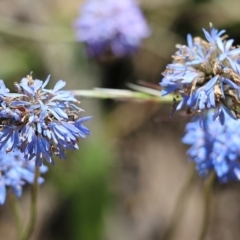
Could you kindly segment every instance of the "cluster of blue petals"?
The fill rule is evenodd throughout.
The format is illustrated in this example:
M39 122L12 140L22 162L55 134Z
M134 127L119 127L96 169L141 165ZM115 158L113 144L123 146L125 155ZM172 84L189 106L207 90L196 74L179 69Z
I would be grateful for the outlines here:
M113 0L87 0L80 11L80 15L76 20L74 24L76 31L77 40L86 43L88 55L91 57L101 55L109 50L116 56L121 56L130 54L140 46L142 40L150 35L150 30L138 5L134 0L123 0L119 1Z
M0 137L0 149L4 149L8 152L18 149L23 153L26 160L30 160L35 159L36 165L41 166L44 157L49 163L53 163L53 154L61 158L65 158L64 150L78 149L78 141L90 134L89 129L82 124L87 121L92 117L81 117L82 109L77 106L78 102L71 92L67 91L61 90L66 84L66 82L59 80L51 91L45 88L50 79L50 75L45 82L37 79L35 80L28 76L22 79L20 83L15 83L16 93L9 93L9 91L5 86L3 81L0 81L0 122L1 126Z
M240 102L240 68L239 64L240 54L240 48L233 47L233 39L227 40L225 36L221 36L225 33L225 29L220 31L210 26L210 33L204 29L203 30L206 40L199 37L193 38L189 33L187 37L187 45L177 45L178 50L173 56L173 62L167 65L166 69L163 73L163 78L160 84L163 88L162 95L165 95L173 93L181 98L174 110L180 110L185 106L188 114L204 116L206 110L213 109L213 117L214 119L218 118L223 125L224 121L224 115L226 114L236 119L240 117L238 106Z
M197 170L202 177L207 177L211 171L214 171L220 182L240 181L240 120L235 120L226 114L225 124L223 125L218 121L213 121L211 111L206 115L205 121L202 122L203 126L200 126L199 122L195 121L187 124L186 129L186 135L183 137L182 142L191 146L187 152L188 157L191 161L195 162Z
M17 197L21 197L22 193L22 188L26 183L33 184L34 182L35 163L34 160L30 161L25 161L23 154L18 150L13 151L15 152L10 152L6 153L6 149L2 149L0 152L0 205L4 204L7 194L7 190L9 187ZM49 169L43 165L39 169L40 173L44 173ZM38 179L38 184L44 183L44 178L40 177Z

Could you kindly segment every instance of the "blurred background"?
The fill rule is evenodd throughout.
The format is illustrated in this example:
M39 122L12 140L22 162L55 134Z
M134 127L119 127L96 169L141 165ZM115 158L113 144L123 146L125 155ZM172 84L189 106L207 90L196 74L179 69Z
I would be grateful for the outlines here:
M188 119L179 113L170 121L171 104L162 104L151 102L140 103L80 98L82 107L85 111L85 116L92 115L93 119L85 125L90 128L92 135L80 143L80 151L68 153L67 160L55 160L55 166L50 166L44 183L40 188L38 203L38 220L32 240L63 240L67 239L82 240L161 240L171 219L177 198L188 180L192 167L185 155L187 147L180 142ZM171 56L175 51L176 43L185 44L187 32L197 36L203 36L202 28L208 29L210 21L217 29L226 29L229 36L235 40L235 44L240 43L240 17L239 10L240 4L238 0L168 0L141 0L140 5L152 32L150 37L145 40L139 50L131 56L112 59L88 59L83 44L76 41L72 23L78 15L82 0L43 0L39 1L21 0L0 0L0 78L4 80L9 88L32 71L33 77L44 80L50 73L52 86L60 79L67 81L67 89L90 89L97 87L127 89L127 82L137 83L142 80L150 84L158 84L167 63L171 62ZM240 190L236 183L214 187L213 212L207 239L225 240L240 239L240 208L239 204ZM178 240L195 239L198 235L203 213L203 180L198 178L191 187L186 191L182 217L171 238ZM17 239L11 205L7 202L0 210L0 239ZM25 221L27 222L30 198L30 190L27 186L20 202Z

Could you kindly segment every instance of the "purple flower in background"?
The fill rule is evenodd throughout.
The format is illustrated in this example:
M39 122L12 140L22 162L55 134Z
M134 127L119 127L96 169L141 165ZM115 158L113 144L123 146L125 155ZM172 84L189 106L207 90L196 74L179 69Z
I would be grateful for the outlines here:
M35 162L34 160L30 161L26 161L22 153L18 150L6 153L6 149L2 149L0 152L0 174L1 172L0 179L0 205L4 204L6 198L7 192L7 188L10 188L17 197L21 197L22 193L22 186L27 183L31 184L34 182ZM39 169L40 173L44 173L49 169L43 165ZM38 179L38 184L44 183L44 178L40 177Z
M196 163L196 168L201 176L207 177L211 171L215 171L216 174L220 182L227 182L231 180L240 181L240 120L233 120L230 116L226 115L225 124L221 126L221 123L217 121L213 121L211 112L208 112L202 127L199 123L200 122L196 121L187 124L186 129L186 135L183 137L182 142L191 146L187 152L187 154L190 160Z
M45 88L50 79L50 75L45 82L37 79L33 80L31 76L28 76L22 79L20 83L15 83L17 94L9 96L9 93L3 94L3 100L0 106L0 119L2 128L0 132L0 149L6 148L6 152L10 152L18 148L23 153L26 160L35 159L36 165L41 165L44 157L49 163L53 163L53 154L61 158L65 158L64 150L77 149L79 140L86 137L91 132L82 124L87 121L92 117L81 117L82 109L77 106L78 102L71 92L67 91L61 90L66 84L66 82L59 80L51 91Z
M128 55L138 48L140 45L142 40L150 35L150 30L138 5L134 0L123 0L119 1L113 0L90 0L85 2L80 12L80 16L75 20L74 26L76 30L77 40L86 43L88 55L91 56L98 56L109 50L114 54L118 56Z
M209 109L213 109L213 117L214 119L218 118L223 125L226 114L234 118L240 118L240 113L237 106L240 104L240 68L239 64L240 54L240 48L232 46L234 40L225 40L225 37L221 37L225 30L219 31L210 25L210 32L207 32L204 28L203 30L206 40L199 37L193 38L189 33L187 37L187 45L177 45L178 50L173 56L173 63L167 65L166 69L163 73L164 78L160 84L163 88L162 95L173 93L181 98L176 106L174 110L179 110L185 106L189 114L204 116L204 112Z

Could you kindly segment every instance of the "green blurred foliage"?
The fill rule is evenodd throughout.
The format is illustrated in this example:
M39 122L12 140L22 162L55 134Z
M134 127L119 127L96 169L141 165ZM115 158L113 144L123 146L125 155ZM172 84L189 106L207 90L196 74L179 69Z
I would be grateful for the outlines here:
M68 155L68 160L61 164L55 164L52 176L52 180L60 195L64 198L67 203L67 211L66 218L68 219L66 223L69 228L70 239L101 240L104 233L104 218L106 211L108 211L112 201L112 197L109 190L110 173L113 163L113 155L109 147L102 138L97 137L89 143L85 142L81 144L81 151L76 152Z

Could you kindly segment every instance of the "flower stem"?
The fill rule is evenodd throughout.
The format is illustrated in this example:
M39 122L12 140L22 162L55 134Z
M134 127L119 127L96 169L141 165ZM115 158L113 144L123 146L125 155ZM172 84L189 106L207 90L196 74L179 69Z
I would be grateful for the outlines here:
M28 240L30 239L32 235L36 224L37 216L37 204L38 186L39 168L40 167L36 167L35 170L34 182L32 186L31 193L31 199L30 212L29 221L25 231L23 233L20 239L23 240Z
M71 92L75 95L81 97L89 98L110 99L114 99L123 101L138 102L146 102L167 103L172 103L173 101L173 96L171 95L161 97L160 91L158 91L158 95L150 93L151 92L145 92L126 90L114 89L100 88L96 88L92 90L72 90ZM155 92L157 92L156 89Z
M204 204L204 214L201 229L198 239L199 240L204 240L207 234L208 229L210 221L211 202L211 198L213 185L215 178L215 174L216 173L212 172L207 180L205 184L204 191L204 199L205 197Z
M21 215L22 216L20 207L15 195L12 193L10 197L11 203L11 204L13 211L16 223L17 232L17 236L20 236L21 235L23 224L22 219Z
M186 199L189 194L192 187L195 181L196 173L195 167L192 166L191 170L183 187L180 192L180 193L177 198L175 207L174 208L173 214L171 218L170 222L163 235L162 240L167 240L171 239L174 233L179 222L181 216L183 212L183 207Z

